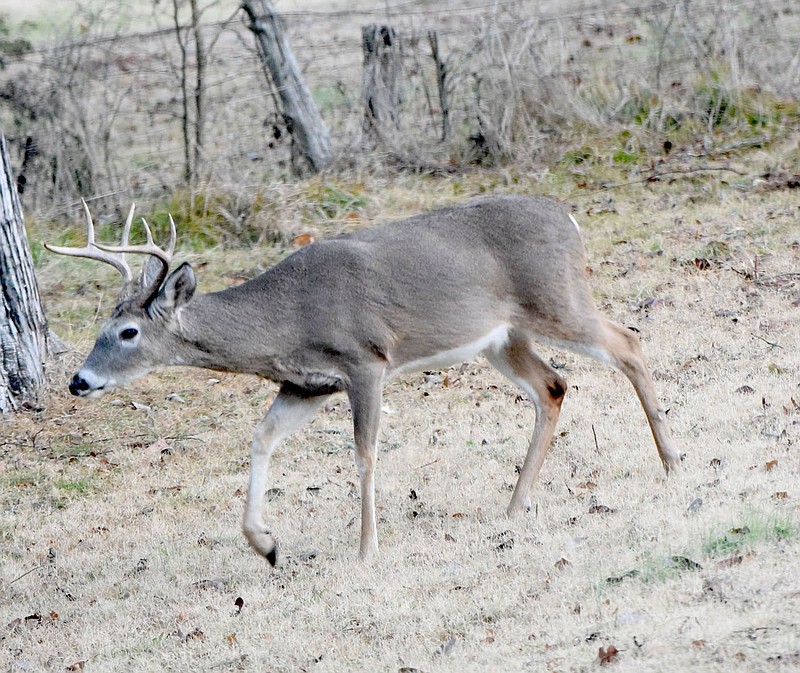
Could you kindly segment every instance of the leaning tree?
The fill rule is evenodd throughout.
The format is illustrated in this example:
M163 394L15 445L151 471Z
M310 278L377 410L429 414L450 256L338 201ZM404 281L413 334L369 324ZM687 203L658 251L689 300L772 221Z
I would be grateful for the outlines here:
M48 350L48 331L46 318L40 300L30 251L24 226L21 207L4 136L0 131L0 414L14 411L24 406L35 404L44 381L44 364Z

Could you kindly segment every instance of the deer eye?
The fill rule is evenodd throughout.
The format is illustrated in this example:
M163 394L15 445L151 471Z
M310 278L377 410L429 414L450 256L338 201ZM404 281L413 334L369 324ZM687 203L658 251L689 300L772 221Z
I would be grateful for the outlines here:
M138 334L138 330L134 328L126 328L121 331L119 335L122 340L131 340L135 338Z

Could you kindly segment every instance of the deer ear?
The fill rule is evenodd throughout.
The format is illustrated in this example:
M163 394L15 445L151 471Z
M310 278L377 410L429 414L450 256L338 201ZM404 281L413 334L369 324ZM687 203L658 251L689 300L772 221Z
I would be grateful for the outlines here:
M162 310L174 310L184 305L190 301L196 289L196 278L191 266L188 262L184 262L166 278L159 291L154 303Z
M141 270L138 280L138 284L140 291L145 291L151 288L162 269L164 263L156 257L152 256L148 256Z

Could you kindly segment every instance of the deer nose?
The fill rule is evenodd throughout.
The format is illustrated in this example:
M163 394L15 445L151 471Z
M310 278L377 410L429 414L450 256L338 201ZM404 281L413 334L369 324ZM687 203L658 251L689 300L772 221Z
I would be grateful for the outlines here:
M69 389L70 393L76 396L80 396L86 394L89 390L90 387L88 382L76 373L73 377L69 385Z

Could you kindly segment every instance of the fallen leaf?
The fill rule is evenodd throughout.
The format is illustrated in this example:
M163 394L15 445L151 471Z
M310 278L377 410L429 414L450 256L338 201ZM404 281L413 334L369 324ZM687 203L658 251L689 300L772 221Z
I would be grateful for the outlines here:
M614 513L617 511L610 507L600 504L595 504L590 507L588 511L589 514L599 514Z
M191 585L194 589L203 590L214 590L222 592L227 591L228 581L222 578L216 578L214 579L206 579L195 582Z
M195 629L188 633L185 638L184 642L191 640L204 640L205 636L203 632L199 628L195 628Z
M172 451L170 446L164 438L160 438L145 448L145 453L152 458L159 458L163 455L170 455Z
M496 548L496 551L502 551L512 549L515 543L515 540L511 531L506 530L488 537L491 541L499 543Z
M621 583L624 579L631 578L635 577L639 575L639 571L634 569L626 572L618 576L614 576L606 578L606 583L612 585Z
M735 554L725 559L721 560L716 564L716 568L720 569L733 567L741 564L744 558L744 555L739 554Z
M312 234L308 233L304 233L296 236L292 239L292 243L297 246L301 247L306 246L310 244L315 242L315 238Z
M698 497L693 500L687 508L687 512L693 512L699 509L703 504L703 499Z
M639 303L638 308L644 310L649 310L657 308L662 306L666 303L664 299L660 297L647 297Z
M675 568L695 571L703 569L702 565L684 556L676 555L669 558L669 565Z
M126 574L130 575L137 574L146 571L148 567L146 558L141 558L133 569Z
M458 642L458 638L454 636L449 636L434 652L434 656L440 656L447 655L453 648Z
M237 645L237 635L235 632L226 636L226 641L229 647L233 647Z
M618 655L618 650L615 646L611 645L607 648L599 647L598 653L598 657L600 665L606 665L612 663Z

